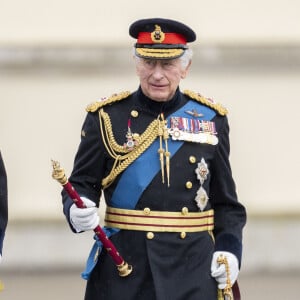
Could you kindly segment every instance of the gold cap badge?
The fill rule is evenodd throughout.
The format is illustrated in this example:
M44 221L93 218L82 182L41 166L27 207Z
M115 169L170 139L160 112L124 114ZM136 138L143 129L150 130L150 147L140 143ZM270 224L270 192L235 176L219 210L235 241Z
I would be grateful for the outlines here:
M154 44L155 43L162 43L164 41L165 37L165 36L164 32L161 31L161 27L159 25L155 25L155 29L151 34L151 38Z

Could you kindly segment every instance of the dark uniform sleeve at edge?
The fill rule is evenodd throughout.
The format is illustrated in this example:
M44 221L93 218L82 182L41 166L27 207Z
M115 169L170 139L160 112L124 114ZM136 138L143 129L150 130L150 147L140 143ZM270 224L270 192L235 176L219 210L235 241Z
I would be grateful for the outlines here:
M101 193L101 180L103 176L102 171L104 168L102 167L104 160L104 149L101 140L98 112L93 113L88 113L83 124L81 134L81 140L75 157L73 169L69 180L79 195L84 196L95 202L96 206L99 206L99 202ZM63 211L73 232L75 231L70 222L70 216L69 211L73 202L66 192L62 190Z
M0 253L2 256L3 243L8 220L8 212L7 193L7 176L4 164L1 153L0 151Z
M215 251L227 251L233 253L239 259L239 264L241 264L242 252L242 231L246 221L246 211L244 206L238 202L234 180L233 180L231 168L229 160L230 147L229 136L229 127L227 117L223 117L223 123L222 130L219 134L219 143L216 149L216 158L213 163L212 168L213 173L211 187L211 193L210 198L212 202L212 205L215 211L215 227L214 232L216 241L215 246Z

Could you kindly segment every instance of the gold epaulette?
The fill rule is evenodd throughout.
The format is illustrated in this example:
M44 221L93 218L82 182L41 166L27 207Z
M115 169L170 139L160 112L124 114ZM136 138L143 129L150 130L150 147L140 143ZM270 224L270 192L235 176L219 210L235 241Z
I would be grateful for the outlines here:
M188 90L184 90L184 94L200 103L205 105L211 108L216 111L219 115L225 116L228 112L228 111L224 106L219 103L217 103L210 99L204 97L198 93Z
M122 100L128 97L131 93L132 92L127 91L112 95L111 96L100 101L97 101L88 105L86 109L87 112L94 112L98 110L100 108L104 106L112 103L118 101Z

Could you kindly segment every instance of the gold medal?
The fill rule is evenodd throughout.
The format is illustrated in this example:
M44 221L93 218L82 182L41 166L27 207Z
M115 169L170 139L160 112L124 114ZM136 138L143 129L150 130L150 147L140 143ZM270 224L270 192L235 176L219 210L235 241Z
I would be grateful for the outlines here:
M131 132L131 122L129 118L128 123L128 128L126 136L126 140L128 140L123 144L124 149L131 151L138 143L136 140L136 137L138 137L138 135Z

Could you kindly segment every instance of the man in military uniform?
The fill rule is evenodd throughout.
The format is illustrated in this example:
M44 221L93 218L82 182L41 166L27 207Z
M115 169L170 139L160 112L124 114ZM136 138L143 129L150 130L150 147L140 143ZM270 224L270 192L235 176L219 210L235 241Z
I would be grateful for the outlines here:
M7 179L6 172L4 164L1 153L0 151L0 261L1 263L2 256L3 242L5 234L8 218L8 214L7 195Z
M183 23L167 19L156 18L139 20L130 25L129 34L136 39L134 56L140 84L137 91L120 93L94 103L87 108L88 112L82 128L81 142L75 158L74 168L69 179L86 205L84 209L77 208L68 195L63 191L64 212L73 231L78 232L94 229L100 221L97 211L102 191L106 202L105 230L120 253L133 267L132 273L125 277L120 277L110 257L98 240L92 250L83 276L87 281L85 300L142 300L181 300L218 299L218 289L224 289L229 279L232 285L237 280L242 254L242 230L246 220L245 208L238 202L229 160L229 129L225 107L192 91L182 92L179 87L180 82L187 74L191 63L192 53L187 44L197 39L194 31ZM226 258L227 266L222 264L218 258Z

